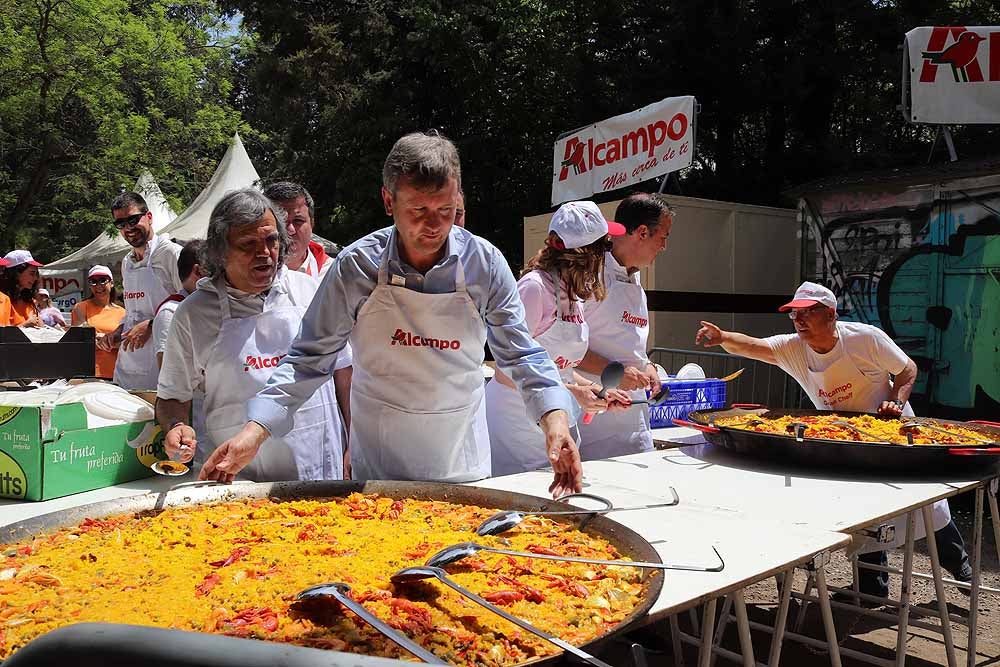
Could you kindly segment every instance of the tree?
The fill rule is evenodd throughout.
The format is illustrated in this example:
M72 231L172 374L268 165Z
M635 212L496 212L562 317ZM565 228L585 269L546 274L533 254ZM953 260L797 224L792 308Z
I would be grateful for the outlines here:
M245 43L229 33L224 16L207 0L150 1L137 3L120 0L0 0L0 242L3 248L30 247L44 260L54 259L88 241L110 221L109 202L122 188L130 188L143 168L149 168L173 206L183 208L207 181L234 130L249 131L231 102L233 91L233 49Z

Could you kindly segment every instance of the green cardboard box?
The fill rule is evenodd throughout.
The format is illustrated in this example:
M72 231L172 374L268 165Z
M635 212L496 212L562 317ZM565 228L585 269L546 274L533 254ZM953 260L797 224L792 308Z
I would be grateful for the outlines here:
M43 407L3 407L0 393L0 496L31 501L45 500L96 489L151 476L149 465L161 457L163 434L154 420L91 429L87 429L87 414L82 404L76 403Z

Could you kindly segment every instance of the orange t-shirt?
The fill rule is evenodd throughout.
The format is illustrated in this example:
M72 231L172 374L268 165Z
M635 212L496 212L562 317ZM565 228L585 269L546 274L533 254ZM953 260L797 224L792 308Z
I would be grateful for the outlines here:
M29 319L30 316L38 312L33 303L26 302L21 300L7 302L10 304L10 312L9 321L11 326L18 326Z
M7 326L10 324L12 315L11 308L11 302L8 296L4 293L0 291L0 326Z
M108 334L115 331L125 316L125 309L112 302L107 306L102 308L94 303L92 299L87 299L74 306L72 321L76 324L86 323L94 327L98 334ZM113 378L117 355L117 350L110 352L97 349L95 360L95 376L109 379Z

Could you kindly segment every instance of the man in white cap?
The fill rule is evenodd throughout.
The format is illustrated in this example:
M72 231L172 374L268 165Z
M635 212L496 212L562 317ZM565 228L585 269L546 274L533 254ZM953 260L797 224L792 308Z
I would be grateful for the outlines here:
M177 262L182 246L172 241L165 235L154 235L152 216L143 197L136 192L123 192L111 203L111 210L115 224L123 238L133 249L122 259L122 276L126 314L121 326L113 335L99 338L98 347L109 351L120 344L113 381L124 389L156 389L159 370L153 346L148 344L152 333L152 323L157 306L170 295L180 291L183 285L178 273Z
M589 351L577 369L590 380L599 383L602 370L610 362L618 361L625 366L625 374L619 388L629 393L632 400L646 399L648 390L656 394L660 388L659 375L647 356L649 317L646 294L639 280L639 271L651 265L664 249L673 224L674 214L665 199L655 195L636 193L625 198L616 209L614 220L625 227L626 234L612 237L612 249L606 253L603 277L607 297L602 301L588 300L585 305L585 318L590 328ZM582 460L602 459L653 450L648 407L642 406L620 412L604 414L587 424L580 423L581 455Z
M886 333L876 327L862 323L838 321L836 295L825 286L805 281L797 289L792 300L780 307L778 312L787 312L797 333L760 338L722 330L713 323L703 321L694 341L707 347L720 346L729 353L776 365L794 378L807 394L816 409L876 413L889 416L914 415L908 401L917 376L917 366ZM946 500L934 505L934 523L941 562L958 580L967 581L971 578L971 569L961 536L951 519ZM888 591L887 574L864 569L860 581L862 592L885 597ZM885 565L885 552L880 550L862 556L863 561ZM905 524L900 520L896 532L898 540L905 536ZM918 536L922 536L923 527L918 518Z

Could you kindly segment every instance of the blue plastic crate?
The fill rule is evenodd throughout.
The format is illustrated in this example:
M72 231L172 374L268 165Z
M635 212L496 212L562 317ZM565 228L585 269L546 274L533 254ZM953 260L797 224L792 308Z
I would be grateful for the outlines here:
M672 419L686 419L689 413L698 410L724 408L726 401L726 383L720 380L681 380L671 379L661 384L670 388L670 395L662 405L650 407L650 422L651 428L660 428L672 426Z

